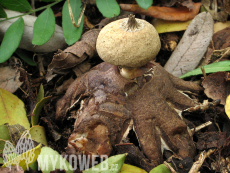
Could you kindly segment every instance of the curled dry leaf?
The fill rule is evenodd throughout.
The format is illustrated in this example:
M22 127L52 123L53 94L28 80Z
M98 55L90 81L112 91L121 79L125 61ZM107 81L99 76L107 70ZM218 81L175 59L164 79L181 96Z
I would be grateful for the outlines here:
M20 74L16 71L18 70L9 66L6 67L1 67L0 70L0 88L2 88L12 93L13 93L24 83L20 81L19 80Z
M212 15L213 19L218 21L225 22L227 21L228 16L230 12L230 4L229 0L212 1L208 0L202 0L201 2L202 4L208 12Z
M194 3L194 7L193 9L189 9L186 7L162 7L152 6L150 7L146 10L141 8L137 5L131 4L120 4L120 6L123 10L132 12L140 14L142 14L156 18L167 20L178 21L187 21L194 18L198 13L200 9L201 3Z
M69 47L63 51L59 49L57 54L53 56L53 59L51 63L49 64L48 69L48 73L51 74L53 73L51 72L63 74L67 72L65 71L69 71L72 68L81 63L88 58L92 58L96 53L96 40L100 30L98 29L94 29L87 32L82 35L81 41L76 42L75 44Z
M219 31L214 34L212 39L213 39L214 46L215 50L226 49L224 48L230 47L230 27L228 27L224 29Z
M169 0L171 1L167 0L162 0L161 2L160 0L161 6L171 7L177 4L178 3L183 6L188 7L186 8L193 9L194 7L194 2L193 4L192 0L180 0L182 1L174 0Z
M60 26L56 25L55 26L55 30L53 35L49 41L43 45L41 46L35 46L32 44L33 34L33 29L34 23L37 18L37 17L30 15L26 15L22 17L24 21L25 26L24 28L24 32L20 43L19 48L25 49L29 51L36 52L49 52L56 51L56 50L64 48L66 45L65 40L63 34L62 28ZM2 40L5 32L11 24L17 20L17 18L15 19L13 19L1 22L0 25L0 31L1 29L0 36L0 40ZM5 10L5 13L6 11L8 17L11 17L21 15L24 13L21 13L9 10Z
M177 77L178 77L190 71L195 69L198 65L200 61L205 53L210 42L213 34L213 21L212 17L209 13L203 12L196 16L190 24L184 34L178 45L174 51L164 67L167 71Z
M204 132L206 133L202 133L198 136L198 140L196 144L197 145L197 149L201 151L210 149L215 148L221 148L223 146L226 139L226 132Z
M218 72L216 73L215 73L208 75L202 83L205 89L204 91L207 96L208 97L214 100L221 99L221 103L219 104L225 105L227 96L230 94L230 80L229 76L230 76L228 72Z
M110 155L115 144L119 144L129 126L132 119L139 144L146 157L150 160L152 165L159 165L163 160L162 148L173 151L183 158L188 157L194 157L195 151L192 139L187 130L186 124L180 117L178 112L197 105L195 101L180 92L185 91L198 92L203 89L195 83L184 81L175 77L167 72L158 63L151 62L141 68L143 74L134 80L122 77L117 66L114 66L104 62L95 67L91 70L83 75L70 85L64 97L57 101L56 120L63 120L69 111L76 120L74 126L74 130L68 140L67 154L79 154L100 155L105 154ZM80 109L75 109L80 105Z

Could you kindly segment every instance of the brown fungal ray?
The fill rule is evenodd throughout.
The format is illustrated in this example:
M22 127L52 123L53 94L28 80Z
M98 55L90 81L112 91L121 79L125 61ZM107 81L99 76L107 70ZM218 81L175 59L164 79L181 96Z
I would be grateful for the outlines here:
M150 62L146 66L140 67L143 74L133 80L122 77L119 73L118 67L104 62L100 64L76 80L69 88L63 98L58 101L56 115L57 120L61 120L65 117L67 112L74 112L74 105L82 103L80 108L75 115L76 119L74 126L74 130L68 141L67 152L77 154L95 154L100 155L105 154L109 155L112 150L112 146L120 142L124 133L128 127L130 120L134 119L134 128L142 150L155 166L163 162L162 149L163 146L172 151L183 158L194 156L195 150L192 140L188 133L186 124L178 114L178 112L188 108L197 105L192 99L182 93L182 91L186 91L199 92L203 88L191 82L187 82L173 76L164 70L161 66L154 62Z

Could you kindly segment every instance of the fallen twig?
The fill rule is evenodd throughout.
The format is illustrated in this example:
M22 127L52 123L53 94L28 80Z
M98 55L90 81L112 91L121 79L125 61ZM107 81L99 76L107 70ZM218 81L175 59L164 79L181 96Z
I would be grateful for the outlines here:
M198 161L195 162L191 168L189 172L190 173L197 173L200 168L202 165L205 159L211 155L216 149L211 149L207 152L203 151L200 155Z

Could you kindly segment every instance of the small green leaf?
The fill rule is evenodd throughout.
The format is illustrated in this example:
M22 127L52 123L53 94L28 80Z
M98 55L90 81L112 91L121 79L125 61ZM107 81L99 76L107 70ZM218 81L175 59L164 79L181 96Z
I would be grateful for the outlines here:
M30 11L32 9L28 1L26 0L0 0L0 5L1 5L6 8L14 11L24 12L25 11Z
M61 169L66 171L66 173L73 173L73 169L72 167L67 160L62 157L58 152L49 147L43 147L37 161L38 161L38 164L43 173L49 173L54 170L57 169Z
M48 8L40 14L36 20L34 24L33 35L33 37L32 44L37 45L42 45L49 41L49 40L52 36L54 32L55 28L55 17L51 8Z
M0 18L7 18L7 15L2 7L0 5Z
M149 173L171 173L171 171L163 164L161 164L151 170ZM172 166L170 162L169 164Z
M38 124L38 122L40 113L45 103L49 101L51 98L51 96L49 96L42 99L42 100L37 103L32 113L33 115L31 118L32 127L33 126Z
M28 50L18 48L15 52L18 56L28 64L31 66L37 66L37 65L33 60L33 52L27 51Z
M82 172L85 173L119 173L124 163L125 159L125 158L127 154L120 154L118 155L112 156L105 160L99 164L91 168L84 171Z
M205 73L212 73L220 71L230 71L230 60L227 60L223 61L217 62L207 65L203 66L205 71ZM179 77L180 78L184 78L194 76L203 74L202 73L202 72L200 68L200 67L187 73Z
M73 26L70 16L68 6L68 2L66 1L63 7L62 16L63 19L62 24L63 28L63 32L65 39L65 40L68 45L72 45L73 44L78 40L80 39L83 30L84 18L84 14L82 17L80 26L77 28ZM82 3L81 0L70 0L70 3L72 11L74 18L74 19L77 25L79 19L80 13L82 9L81 7Z
M117 0L96 0L96 3L97 7L104 17L110 18L113 17L118 16L120 13L120 8L117 2L115 1Z
M123 165L119 173L148 173L146 171L138 167L131 165L127 164L123 164Z
M18 47L22 37L24 29L24 22L22 18L20 18L14 22L7 30L4 35L4 37L2 41L2 43L0 47L0 63L2 63L9 59L14 52L17 48Z
M0 164L4 164L4 161L2 157L0 157Z
M44 89L42 84L41 83L37 97L37 103L41 101L44 97Z
M136 0L139 6L144 9L148 9L153 3L153 0Z
M47 2L53 2L57 0L42 0L40 1Z
M37 142L47 146L48 145L47 142L45 128L41 126L37 125L34 126L29 129L29 133L31 134L31 139Z

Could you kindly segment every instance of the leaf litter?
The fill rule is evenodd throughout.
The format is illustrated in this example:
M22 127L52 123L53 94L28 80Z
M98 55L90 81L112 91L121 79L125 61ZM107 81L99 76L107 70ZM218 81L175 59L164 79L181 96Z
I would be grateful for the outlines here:
M213 153L215 154L210 155L212 159L207 158L203 165L204 166L199 167L201 172L207 172L207 166L213 170L221 171L228 169L227 166L222 166L229 164L228 158L230 154L228 150L229 144L228 134L226 134L226 137L216 138L216 134L222 134L217 132L218 126L222 132L223 130L222 126L228 126L228 121L223 122L221 118L227 118L226 114L223 111L223 106L221 101L221 105L218 105L208 108L205 113L201 111L187 112L183 112L183 116L187 118L191 123L186 124L192 128L199 125L207 121L209 117L213 123L210 127L206 127L198 132L195 132L195 137L198 141L196 145L200 147L196 150L202 153L205 148L202 148L203 145L213 147L218 149ZM91 68L91 66L97 65L99 61L95 61L97 58L96 52L92 48L97 36L96 36L90 41L91 36L85 40L84 39L85 43L81 43L77 42L77 46L71 48L67 48L66 51L61 51L58 53L62 54L62 57L53 57L53 61L50 65L48 69L56 69L53 71L60 73L65 74L64 78L70 79L69 83L67 82L63 88L58 89L58 94L62 93L76 76L79 77ZM64 147L67 146L62 144L67 142L67 140L72 131L73 121L71 115L67 120L66 118L62 124L54 121L54 106L56 103L58 96L54 95L53 99L47 102L45 107L45 111L42 111L42 118L40 123L46 127L45 123L52 125L55 125L55 133L59 135L59 140L57 139L55 143L51 143L51 147L56 150L62 152ZM215 74L213 74L213 77L209 75L204 79L203 85L208 86L209 92L213 91L226 90L227 86L223 84L222 88L218 88L222 85L221 81L219 84L214 82L213 81L217 80L221 80L226 84L228 78L223 75L219 78L220 77L215 78ZM202 92L196 95L190 93L192 98L203 100L204 98L209 97L209 101L211 100L222 99L222 102L227 96L227 94L223 92L217 92L218 97L216 98ZM45 95L52 95L56 88L54 85L56 84L56 79L52 78L47 85L44 81L40 80L38 81L44 83ZM147 165L148 161L144 156L140 158L143 154L138 154L139 158L134 154L136 163L133 163L137 166L150 170ZM227 45L228 41L228 36L223 34L224 32L228 33L228 31L222 31L222 38L218 39L213 39L213 44L215 45L220 44L221 50L224 49L221 45ZM174 0L165 2L160 2L164 6L181 9L181 7L174 7L179 4ZM182 8L186 9L193 10L195 5L190 1L183 1L181 5L183 6ZM164 65L159 58L165 56L164 53L167 54L172 51L172 50L165 47L157 58L162 65ZM129 135L128 141L131 138L133 143L132 145L139 149L141 153L141 148L133 140L135 138L134 135ZM132 149L131 144L130 146L126 146L131 155L131 153L135 153L136 150ZM52 135L53 130L48 128L47 131L48 135ZM216 147L216 142L222 140L221 146ZM141 160L147 163L145 164L140 164L140 166L137 163ZM75 72L75 76L70 73L65 73L72 70ZM80 98L86 98L91 96L85 95L81 95ZM178 166L174 165L175 170L181 166L179 162ZM174 32L180 40L180 33ZM209 133L211 139L204 138ZM211 73L215 72L215 68L219 66L214 66ZM73 56L71 60L67 60L69 55ZM92 19L87 15L88 20L92 23ZM207 60L206 63L207 64L214 61ZM200 77L192 77L196 79L200 81ZM219 72L217 73L225 73L226 76L228 72ZM164 18L163 14L158 18ZM142 18L148 19L142 14ZM212 81L212 82L207 83L208 79ZM36 78L34 74L33 73L32 78ZM30 67L24 67L30 70ZM182 169L184 171L190 168ZM210 45L210 49L214 46ZM195 72L194 76L198 75ZM199 143L201 140L204 143ZM192 35L191 31L189 35ZM37 90L33 90L34 93ZM209 139L212 142L208 142ZM210 147L206 147L207 150ZM112 153L117 155L118 153ZM47 69L47 64L45 66ZM220 158L219 153L221 153ZM189 18L187 15L186 18ZM23 86L28 85L24 84ZM78 108L78 105L75 106ZM200 136L197 134L201 134ZM192 19L195 17L190 18ZM175 20L176 18L172 19ZM73 59L76 58L77 60ZM70 63L75 62L72 64ZM83 41L83 35L82 38Z

